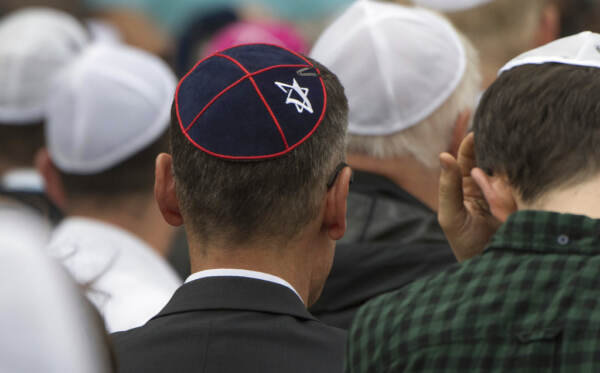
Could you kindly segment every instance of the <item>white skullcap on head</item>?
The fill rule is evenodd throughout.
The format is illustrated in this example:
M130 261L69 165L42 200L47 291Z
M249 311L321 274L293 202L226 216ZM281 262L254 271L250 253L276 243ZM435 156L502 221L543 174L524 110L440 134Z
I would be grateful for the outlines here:
M88 42L88 35L83 25L69 15L60 11L42 8L31 8L19 11L0 19L0 124L26 124L38 122L43 119L43 111L49 91L49 85L56 73L76 56Z
M147 147L165 133L170 121L171 106L176 84L176 78L168 66L157 57L137 49L121 45L103 43L91 46L78 58L58 75L52 87L53 94L49 100L46 112L46 134L48 151L55 165L64 172L76 174L92 174L99 173L115 166Z
M432 12L422 9L372 1L357 1L322 34L311 53L311 57L325 65L337 75L344 86L350 105L349 133L363 135L385 135L401 131L417 124L428 117L444 103L458 86L466 70L466 57L464 47L459 37L449 22Z
M555 63L579 66L600 68L600 34L587 31L575 35L559 39L543 46L524 53L510 61L506 65L500 69L499 74L519 66L533 64Z
M420 6L429 8L444 12L462 11L484 5L493 1L494 0L412 0L413 3ZM530 0L523 0L528 1Z
M33 372L56 373L74 372L83 373L101 373L110 372L110 368L108 350L104 344L102 325L94 315L75 286L57 264L44 256L41 250L34 250L23 247L14 248L0 245L0 372Z

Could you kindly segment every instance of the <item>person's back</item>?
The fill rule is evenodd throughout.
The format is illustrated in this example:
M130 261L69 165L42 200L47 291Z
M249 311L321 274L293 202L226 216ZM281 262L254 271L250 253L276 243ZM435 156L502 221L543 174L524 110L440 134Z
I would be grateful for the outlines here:
M161 154L157 161L155 192L157 202L166 221L173 225L184 225L189 241L192 274L160 313L142 327L112 335L120 372L313 372L339 372L343 370L345 331L324 325L305 309L318 299L331 266L336 243L345 233L346 201L351 173L344 161L344 143L348 108L341 84L326 68L298 54L273 45L249 44L219 52L198 63L180 82L173 106L171 134L171 154Z
M164 306L181 281L163 257L167 251L172 229L164 222L154 203L153 192L154 163L157 155L168 148L166 134L169 122L169 111L176 80L168 66L157 57L132 47L97 43L89 47L58 75L52 86L53 92L45 111L47 148L42 150L37 157L37 165L46 182L47 193L67 215L54 230L50 241L45 248L46 252L61 261L78 283L86 287L86 294L105 318L109 332L125 330L144 324Z
M415 283L404 289L378 298L363 309L357 316L357 322L352 331L353 344L348 356L350 372L388 372L405 371L426 372L449 371L564 371L596 371L600 365L597 352L600 348L600 321L593 316L600 311L600 288L597 282L597 275L600 270L600 240L595 236L600 228L598 221L584 217L566 218L562 215L549 213L541 218L538 213L521 212L511 217L495 237L482 256ZM575 238L565 243L559 242L562 234L575 234L582 234L581 239ZM530 243L531 234L544 235L544 239ZM364 346L370 344L376 347L367 351L359 347L359 343ZM394 335L402 335L390 345ZM373 324L365 325L366 320L371 320ZM394 310L384 314L385 308Z
M167 307L143 327L115 335L114 339L121 372L239 372L341 372L344 353L345 332L324 325L308 312L300 299L292 292L280 285L243 277L211 278L190 282L178 290Z
M47 257L42 251L37 248L6 246L0 242L0 327L2 331L0 335L0 372L36 372L59 373L69 372L92 373L105 373L114 372L114 361L111 355L106 332L101 319L91 305L85 301L80 289L56 262Z
M348 231L338 246L333 268L321 298L311 309L315 315L329 324L348 329L357 308L375 296L397 289L425 275L438 272L456 262L436 218L439 169L438 154L443 151L455 152L467 130L470 112L474 107L480 84L477 53L468 41L455 31L445 19L429 11L374 1L357 2L325 31L311 52L312 56L326 64L340 77L349 98L350 108L349 138L347 142L348 162L356 172L349 199Z
M599 34L583 33L553 43L520 56L503 68L500 76L483 97L474 122L474 133L463 142L457 162L447 154L440 156L444 168L440 183L440 221L458 259L462 262L437 275L419 281L400 291L382 296L360 310L352 327L348 353L348 372L382 371L595 371L599 369L600 323L595 314L600 311L597 300L600 293L596 275L600 269L598 178L597 124L595 120L598 110L596 93L600 84Z

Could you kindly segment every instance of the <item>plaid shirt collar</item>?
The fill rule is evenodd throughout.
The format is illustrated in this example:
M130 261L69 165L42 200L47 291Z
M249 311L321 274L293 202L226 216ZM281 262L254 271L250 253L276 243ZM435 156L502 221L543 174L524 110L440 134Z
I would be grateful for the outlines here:
M600 255L600 220L592 219L587 216L564 214L542 211L518 211L510 216L493 237L485 251L500 250L527 251L532 252L566 254L578 253L584 255Z

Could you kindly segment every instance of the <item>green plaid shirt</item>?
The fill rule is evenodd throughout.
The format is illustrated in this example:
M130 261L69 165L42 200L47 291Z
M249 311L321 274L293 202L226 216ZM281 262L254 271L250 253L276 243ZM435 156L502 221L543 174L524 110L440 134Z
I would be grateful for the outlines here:
M600 372L600 221L581 216L533 211L523 211L512 215L496 234L482 255L431 277L425 278L397 291L377 298L361 308L350 331L346 368L348 372L443 372L489 371L508 372Z

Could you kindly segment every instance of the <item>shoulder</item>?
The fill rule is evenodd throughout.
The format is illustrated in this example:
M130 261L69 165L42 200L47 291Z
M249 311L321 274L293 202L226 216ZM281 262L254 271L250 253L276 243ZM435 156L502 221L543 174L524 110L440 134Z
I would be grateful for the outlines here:
M355 366L365 363L366 358L371 369L375 369L373 365L387 365L386 361L394 356L396 361L415 349L427 347L432 340L444 341L444 331L465 322L467 315L460 313L467 307L469 301L465 295L465 286L477 287L482 260L487 262L488 258L479 258L466 263L450 265L446 270L414 282L396 291L377 297L359 309L349 333L348 363Z

